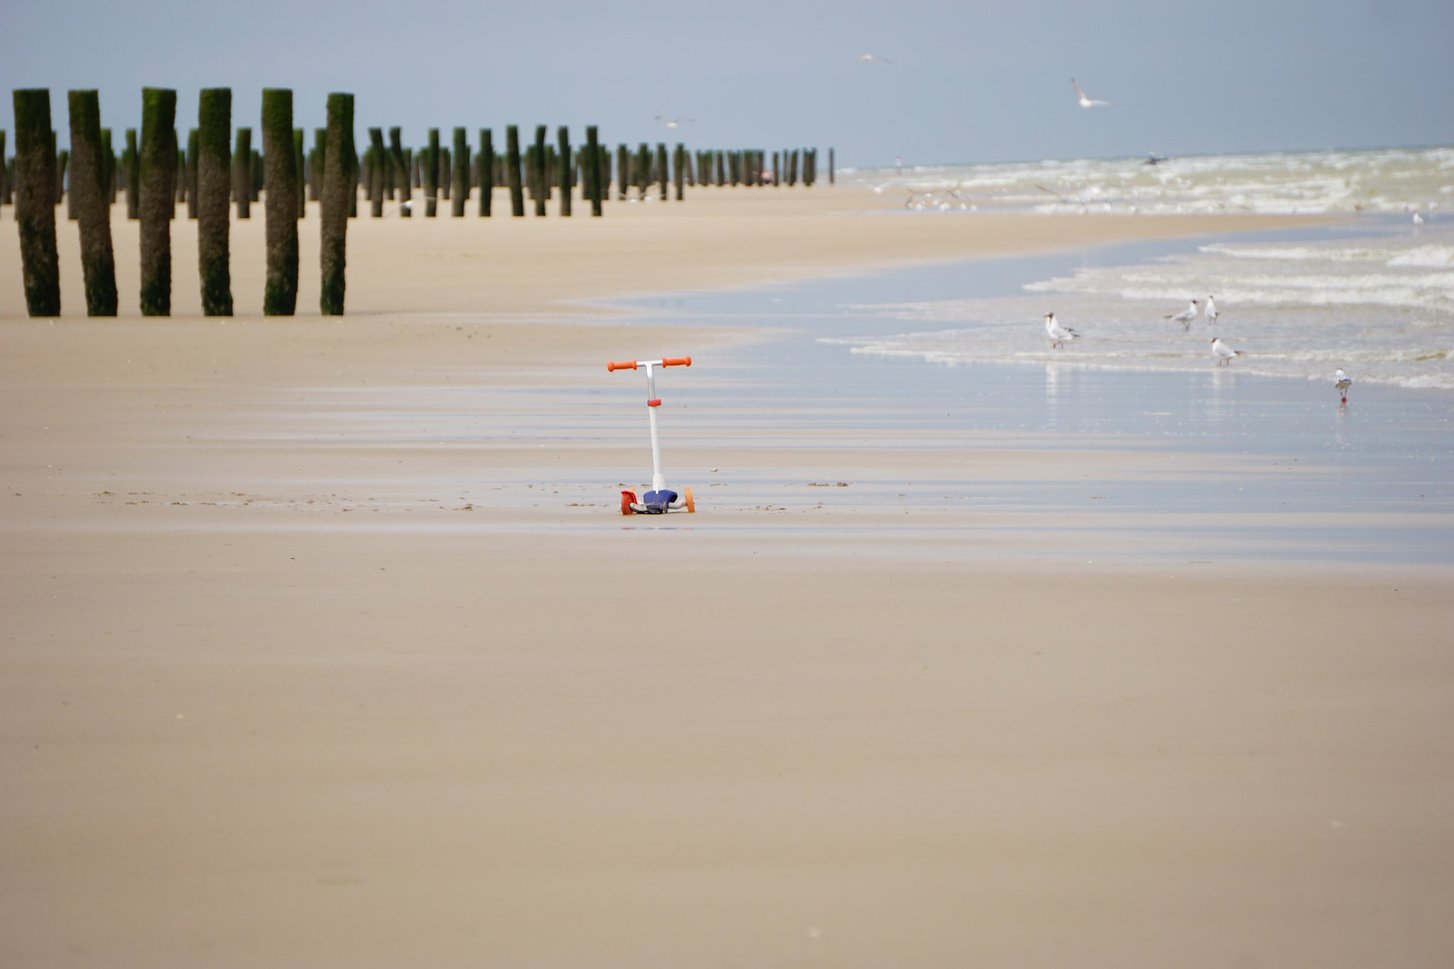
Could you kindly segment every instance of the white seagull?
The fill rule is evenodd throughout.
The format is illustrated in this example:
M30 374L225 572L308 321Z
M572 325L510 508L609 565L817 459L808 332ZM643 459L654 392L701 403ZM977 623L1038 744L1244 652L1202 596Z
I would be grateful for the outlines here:
M1068 327L1063 326L1056 321L1054 312L1044 314L1046 335L1052 340L1052 347L1059 348L1067 341L1072 341L1080 336L1078 332Z
M880 54L867 52L858 55L854 58L855 62L868 64L875 63L883 63L893 65L894 61Z
M1090 98L1079 85L1075 78L1071 78L1070 82L1075 92L1080 107L1087 109L1103 106L1109 106L1109 101Z
M1232 349L1224 344L1218 336L1211 339L1211 348L1217 359L1217 365L1221 366L1229 364L1231 360L1240 355L1241 351Z
M1191 323L1199 314L1199 301L1193 298L1189 303L1189 307L1181 312L1165 316L1164 319L1171 320L1179 323L1183 326L1184 330L1189 330Z
M1343 369L1337 368L1335 375L1335 387L1340 393L1340 403L1347 404L1347 393L1352 381Z
M1208 324L1215 325L1220 314L1214 303L1214 297L1209 295L1204 308L1204 313Z
M661 123L669 130L674 130L684 123L691 123L695 119L685 118L687 119L671 118L659 115L654 117L654 120Z

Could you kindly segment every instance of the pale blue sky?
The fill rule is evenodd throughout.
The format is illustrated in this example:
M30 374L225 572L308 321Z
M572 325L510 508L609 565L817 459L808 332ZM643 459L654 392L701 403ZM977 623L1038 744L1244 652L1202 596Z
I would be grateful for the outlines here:
M0 127L13 131L12 89L50 87L54 123L65 142L67 89L100 88L103 124L119 130L139 124L140 88L151 84L179 91L178 128L195 126L198 89L225 85L234 91L234 126L257 125L262 87L293 88L299 127L319 127L329 90L355 93L358 127L402 125L407 144L421 143L428 127L493 127L568 124L577 142L594 122L607 142L680 141L700 148L835 146L840 167L961 162L1454 143L1454 3L1449 0L1138 0L1072 3L796 2L527 2L262 0L228 3L205 0L5 0L0 11ZM1110 107L1086 111L1073 102L1070 76ZM652 120L656 115L694 119L672 133ZM865 51L887 56L893 64L855 62Z

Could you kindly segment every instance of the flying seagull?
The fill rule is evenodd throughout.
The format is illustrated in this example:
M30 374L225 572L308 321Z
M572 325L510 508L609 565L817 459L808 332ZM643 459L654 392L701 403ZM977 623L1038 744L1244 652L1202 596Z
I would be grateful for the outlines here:
M1211 347L1213 352L1217 358L1217 365L1221 366L1229 364L1231 360L1237 356L1241 355L1241 351L1232 349L1224 344L1218 336L1211 339Z
M1078 332L1068 327L1063 326L1056 321L1054 312L1044 314L1046 335L1052 340L1052 347L1059 348L1067 341L1072 341L1080 336Z
M673 118L657 115L653 119L663 124L669 130L674 130L684 123L692 123L694 119L686 118L685 119Z
M1348 402L1347 393L1351 385L1352 381L1343 369L1337 368L1335 375L1335 388L1340 392L1340 402L1345 405Z
M1087 109L1103 106L1107 106L1111 103L1105 100L1093 99L1088 96L1077 82L1075 78L1071 78L1070 82L1076 94L1080 107Z
M862 53L854 58L855 62L860 63L883 63L893 65L894 61L880 54L870 53Z
M1180 323L1185 330L1189 330L1192 321L1196 318L1199 313L1199 300L1191 299L1188 308L1178 313L1168 315L1163 318Z

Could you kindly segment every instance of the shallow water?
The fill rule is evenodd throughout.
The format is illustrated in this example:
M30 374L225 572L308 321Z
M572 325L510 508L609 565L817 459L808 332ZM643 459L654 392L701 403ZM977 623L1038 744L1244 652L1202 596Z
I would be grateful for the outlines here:
M866 315L893 318L894 326L876 332L835 337L864 355L920 357L940 363L1057 363L1065 367L1199 373L1213 359L1209 339L1216 335L1241 354L1232 366L1240 372L1327 382L1340 366L1359 383L1454 390L1454 223L1416 228L1384 219L1364 219L1315 234L1268 241L1253 237L1182 247L1164 246L1154 255L1078 264L994 294L962 292L952 297L923 296L900 303L880 302L849 307ZM1080 335L1058 348L1047 338L1042 318L1047 311ZM1196 299L1198 315L1188 326L1166 319ZM1205 316L1205 304L1214 296L1218 317Z
M892 341L913 332L914 322L899 311L904 304L1015 299L1025 284L1225 245L1320 245L1343 230L1298 231L1279 235L1113 246L1073 254L928 267L782 287L632 301L654 323L761 326L783 336L719 361L704 359L673 389L686 412L673 415L686 436L707 437L753 428L767 445L781 436L794 448L815 431L836 440L871 434L876 448L900 434L917 446L972 452L977 448L1139 450L1229 459L1226 474L1190 474L1177 482L1139 480L983 482L975 479L970 460L962 477L929 483L857 482L854 499L869 502L911 501L918 507L987 508L1036 513L1089 508L1128 514L1225 516L1216 526L1166 525L1163 538L1225 545L1243 528L1247 538L1270 539L1288 557L1327 555L1330 545L1362 561L1454 564L1454 391L1358 381L1344 407L1330 381L1260 375L1243 366L1217 367L1208 356L1192 366L1152 370L1091 368L1057 359L977 362L918 353L881 355L851 352L865 340ZM1257 524L1258 516L1303 516L1306 524ZM1344 516L1344 533L1330 540L1325 516ZM765 495L794 481L756 482ZM1247 473L1247 459L1255 459L1263 471ZM732 380L715 382L709 375L725 371Z

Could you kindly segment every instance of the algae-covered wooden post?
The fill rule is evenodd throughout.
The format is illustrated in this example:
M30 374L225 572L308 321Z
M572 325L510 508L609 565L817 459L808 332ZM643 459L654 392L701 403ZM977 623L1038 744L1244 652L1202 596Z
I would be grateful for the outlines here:
M661 201L667 201L669 197L669 174L667 150L664 143L657 143L655 151L655 161L656 175L659 186L659 197Z
M422 190L425 196L425 218L433 218L437 216L437 202L439 193L438 180L438 171L440 150L439 143L439 130L431 127L428 131L427 149L422 164L423 183Z
M264 184L264 168L261 150L253 148L251 152L248 170L248 178L250 197L250 201L255 204L259 202Z
M296 217L301 220L306 217L306 190L304 136L304 130L296 127L293 132L293 142L294 164L296 176L296 190L295 195Z
M198 129L192 127L189 131L185 159L186 163L183 176L187 182L188 187L186 200L187 208L187 218L194 221L197 217L198 169L199 136Z
M239 219L250 219L250 203L252 198L251 179L251 127L239 127L236 131L236 140L233 154L232 193L236 208L236 214Z
M314 145L310 158L309 166L308 195L310 201L320 201L322 194L322 177L326 155L326 128L314 128Z
M481 129L479 133L480 139L480 147L478 161L478 178L480 194L477 214L481 217L492 217L492 197L495 180L495 152L493 146L491 129Z
M207 88L200 91L198 114L198 250L201 297L204 316L233 316L233 299L230 287L230 200L232 179L231 138L231 90L227 88Z
M109 207L103 183L105 167L102 157L100 129L99 94L96 90L71 90L68 94L71 151L70 200L78 225L88 316L115 317L118 303Z
M524 217L524 196L521 173L521 162L518 126L510 124L507 128L507 144L506 173L511 199L511 217Z
M616 178L620 200L629 198L629 190L631 182L631 159L630 150L623 142L617 145L616 158L617 174Z
M100 121L99 94L94 90L68 92L71 148L69 202L78 223L88 316L116 316L118 303L115 277L114 253L111 227L108 177L110 172Z
M17 89L12 93L15 122L14 205L18 225L23 278L28 314L32 317L53 317L61 315L61 301L54 198L55 156L48 89Z
M675 193L675 199L681 202L684 198L684 191L685 171L687 167L687 153L683 143L678 142L675 146L673 154L673 173Z
M379 218L383 217L383 205L387 191L387 183L389 171L389 161L384 145L382 128L371 126L368 130L370 145L367 151L366 167L371 217Z
M830 186L836 184L835 167L835 149L830 145L828 157L828 178Z
M295 314L299 271L298 206L298 173L295 162L293 118L293 92L289 89L264 89L262 93L262 127L265 192L266 275L263 308L264 316L291 316Z
M652 178L652 165L650 149L647 143L639 143L634 158L635 177L632 182L638 190L640 200L644 202L647 197L647 190Z
M549 194L549 183L547 175L547 152L546 147L547 125L537 125L535 136L531 177L532 196L534 201L534 213L536 217L546 216L546 204Z
M560 126L558 130L557 149L558 158L560 199L559 214L564 217L570 217L572 213L572 199L574 188L573 180L574 170L571 160L571 146L567 126Z
M64 200L67 205L67 218L73 222L76 218L66 186L70 161L70 152L67 148L57 152L56 167L56 190L55 199L58 204Z
M140 255L141 259L140 308L143 316L170 316L171 254L170 224L174 209L174 180L176 176L175 90L144 87L139 159L140 179Z
M601 150L599 144L597 126L587 126L586 134L585 192L591 206L591 216L602 217L602 191Z
M467 141L466 128L455 126L452 133L451 176L451 218L463 218L468 200L470 187L470 151Z
M103 127L101 131L101 155L104 168L103 177L103 184L108 206L115 204L117 193L117 160L114 153L111 129ZM3 157L3 138L0 138L0 157ZM4 195L4 191L0 189L0 195ZM0 181L3 181L3 175L0 175Z
M4 129L0 129L0 207L9 203L9 189L8 166L6 155L6 145L7 133Z
M412 180L402 144L401 127L390 127L390 156L392 160L396 191L400 200L399 215L404 218L411 218L411 188Z
M138 220L140 216L139 203L140 189L138 155L138 133L136 128L128 128L125 132L125 146L122 156L123 173L126 185L127 219Z
M321 269L322 279L320 305L322 315L343 315L345 300L346 237L351 196L356 198L353 134L354 96L346 93L330 93L327 99L327 131L323 178L321 224Z
M175 184L173 217L175 218L176 207L186 203L189 182L187 172L187 162L186 153L179 144L177 152L177 161L174 180Z

